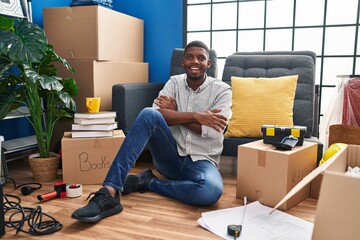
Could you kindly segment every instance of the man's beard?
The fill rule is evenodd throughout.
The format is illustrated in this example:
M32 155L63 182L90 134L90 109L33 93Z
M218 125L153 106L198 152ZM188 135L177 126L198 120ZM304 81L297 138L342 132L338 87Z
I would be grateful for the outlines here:
M204 75L197 75L193 76L195 75L188 75L190 74L187 75L188 79L196 81L201 80L204 78Z

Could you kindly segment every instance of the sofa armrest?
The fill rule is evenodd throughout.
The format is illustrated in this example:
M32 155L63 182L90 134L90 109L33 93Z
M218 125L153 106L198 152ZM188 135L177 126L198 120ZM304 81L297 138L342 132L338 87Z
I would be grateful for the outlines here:
M112 91L112 110L117 112L118 127L124 131L124 133L127 133L132 125L136 118L139 113L143 108L152 106L153 101L157 97L159 92L163 87L165 83L138 83L134 84L117 84L113 86Z
M319 114L320 102L319 100L320 96L320 87L319 85L315 85L315 89L314 106L314 119L312 135L313 136L317 138L319 138L319 126L320 112Z

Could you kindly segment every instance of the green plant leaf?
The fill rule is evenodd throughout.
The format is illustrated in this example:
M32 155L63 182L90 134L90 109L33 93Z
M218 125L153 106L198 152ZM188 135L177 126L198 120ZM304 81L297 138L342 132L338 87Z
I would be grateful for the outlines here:
M14 20L10 18L7 18L3 16L0 16L0 28L1 30L5 30L7 31L12 29L13 31L14 24Z
M20 102L24 99L24 96L22 86L17 84L17 80L15 76L9 75L5 76L0 77L0 119L3 119L7 115L9 111L16 109L20 106Z
M16 97L16 92L3 92L1 88L0 99L0 104L1 108L0 109L0 119L1 119L5 118L9 111L13 110L19 107L20 105L17 103L15 103Z
M64 103L65 109L69 109L71 113L76 111L76 104L69 94L65 92L60 92L59 95L59 97L62 101Z
M47 53L46 54L51 57L52 60L55 61L61 62L66 69L72 72L75 72L74 68L71 66L67 60L61 57L54 51L53 46L49 44Z
M33 83L39 83L42 77L40 76L38 72L33 69L30 65L24 64L23 65L22 64L26 78L25 80L28 80L32 82Z
M64 87L64 92L67 92L72 98L72 96L76 96L78 93L78 88L74 79L72 78L63 78L61 83Z
M47 76L49 75L41 75L40 83L42 87L42 88L47 90L60 92L63 88L63 85L58 80L62 78Z
M0 50L3 54L8 55L11 60L18 62L28 63L33 62L40 62L43 57L43 53L48 50L48 42L46 36L44 32L40 27L35 24L31 23L24 19L22 19L14 26L15 32L10 31L0 30L0 40L1 38Z
M1 76L8 71L11 67L12 65L13 67L14 62L10 61L7 59L0 56L0 76Z
M50 62L45 64L45 62L44 62L39 65L38 70L39 74L45 74L51 76L56 76L57 74L57 69L55 65L54 64L50 64Z

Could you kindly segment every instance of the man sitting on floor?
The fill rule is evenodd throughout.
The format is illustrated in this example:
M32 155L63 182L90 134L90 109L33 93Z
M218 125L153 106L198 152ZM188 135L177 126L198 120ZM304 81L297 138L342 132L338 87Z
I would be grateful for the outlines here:
M123 208L120 202L120 191L124 195L134 192L143 192L150 191L193 205L210 205L216 203L223 193L223 185L222 178L218 170L220 157L223 146L223 132L231 116L231 100L232 94L230 86L222 81L206 75L206 70L211 64L208 47L200 41L192 41L185 48L182 64L187 73L171 77L154 101L152 108L146 108L141 111L128 133L110 168L101 188L97 191L86 206L78 209L72 214L72 218L85 222L96 222L104 218L121 212ZM167 180L159 180L149 168L137 175L127 175L139 156L147 145L152 155L154 167L161 175L165 176Z

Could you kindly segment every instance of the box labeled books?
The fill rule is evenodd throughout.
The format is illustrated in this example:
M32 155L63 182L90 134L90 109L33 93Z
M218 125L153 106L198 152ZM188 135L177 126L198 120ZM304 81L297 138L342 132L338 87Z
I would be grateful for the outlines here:
M65 132L61 141L62 147L62 161L63 181L69 184L75 183L84 184L101 184L103 181L113 161L125 138L124 133L120 130L114 130L112 137L98 137L76 138L72 138L70 132Z

